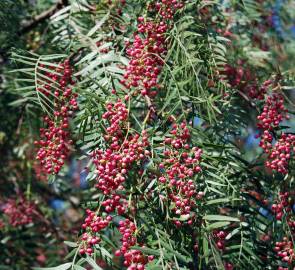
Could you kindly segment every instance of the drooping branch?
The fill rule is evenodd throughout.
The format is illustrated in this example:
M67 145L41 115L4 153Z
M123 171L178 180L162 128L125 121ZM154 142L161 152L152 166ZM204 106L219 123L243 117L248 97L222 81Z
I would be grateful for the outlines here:
M20 35L27 33L39 24L43 22L47 19L51 17L55 12L59 10L63 7L67 5L68 5L68 0L59 0L54 6L47 10L36 16L31 20L24 23L23 26L18 33Z

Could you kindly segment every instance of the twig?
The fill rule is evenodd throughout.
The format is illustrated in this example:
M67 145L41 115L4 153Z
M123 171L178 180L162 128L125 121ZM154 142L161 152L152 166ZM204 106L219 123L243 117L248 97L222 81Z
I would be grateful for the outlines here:
M150 97L149 98L146 94L145 96L145 100L147 104L149 109L152 109L153 107Z
M68 5L68 0L59 0L54 6L40 14L36 16L31 20L27 22L24 23L23 27L19 30L18 34L21 35L27 33L39 24L43 22L50 17L57 11L61 9L63 7L67 5Z
M156 116L157 114L157 113L155 109L155 106L153 105L149 96L145 95L145 100L148 107L149 111L155 114Z

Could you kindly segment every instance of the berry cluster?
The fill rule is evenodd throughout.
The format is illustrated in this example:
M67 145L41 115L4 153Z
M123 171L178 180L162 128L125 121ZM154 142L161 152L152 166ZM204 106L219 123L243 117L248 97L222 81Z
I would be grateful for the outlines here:
M100 242L101 240L100 238L95 235L95 234L99 232L108 226L112 219L112 217L111 216L107 216L103 218L99 216L94 212L89 209L86 210L87 217L86 217L82 226L82 229L86 231L82 236L82 240L81 244L80 253L82 255L86 253L90 256L93 252L93 246Z
M119 137L115 139L117 142L119 138L121 139L124 134L123 135L122 129L124 129L124 124L127 122L128 118L128 111L125 104L120 100L118 100L115 104L111 103L106 104L106 111L102 116L103 119L107 120L109 125L106 130L107 131L107 135L105 135L105 139L108 141L110 140L110 136ZM113 143L110 147L114 147ZM115 150L119 148L115 146Z
M286 219L289 227L292 233L295 233L295 222L294 217L292 214L292 208L294 204L294 196L294 192L280 192L279 195L279 200L275 203L273 204L271 208L274 213L276 214L276 218L277 220L281 220L285 212Z
M40 129L40 134L41 140L34 143L40 147L37 154L37 159L44 168L48 174L57 174L60 170L68 156L70 151L70 146L73 142L69 137L70 134L68 130L68 119L66 118L62 120L58 125L52 120L47 116L43 118L44 122L49 127Z
M226 75L230 85L233 87L237 87L240 88L245 85L246 82L253 81L253 74L252 74L250 69L246 69L241 66L245 63L242 62L237 64L239 65L236 67L226 64L224 68L224 74Z
M36 214L36 205L32 202L28 201L23 197L21 197L17 199L8 199L5 203L2 208L3 214L7 217L8 221L8 222L11 226L16 227L32 223L33 219Z
M197 192L193 179L196 174L201 171L199 164L202 152L202 150L196 147L191 148L189 143L190 135L189 129L184 122L179 125L173 124L171 132L170 130L171 137L166 138L164 142L165 146L163 163L158 164L161 174L162 175L158 178L159 184L169 187L168 197L172 200L174 206L172 210L177 217L185 214L188 225L192 224L194 216L193 209L196 204L195 200L199 200L204 196L203 192ZM181 221L175 220L176 226L181 226Z
M93 152L93 161L96 166L98 177L96 187L102 191L106 195L111 195L124 188L123 185L126 179L129 170L132 164L136 164L140 165L141 162L150 155L149 151L145 149L149 146L147 134L144 130L141 137L139 134L129 134L130 132L127 125L128 111L124 103L120 100L114 104L109 103L106 107L107 111L102 117L107 120L108 126L106 129L107 133L104 137L106 142L109 146L105 151L99 149ZM107 212L113 211L115 206L117 208L118 212L122 214L124 212L120 203L120 195L112 196L108 199L110 209ZM106 211L107 209L107 205L105 205Z
M257 117L258 121L257 125L262 131L260 143L260 146L268 156L265 163L266 167L284 174L287 174L288 170L288 163L291 158L292 152L295 152L295 135L282 133L274 145L272 143L274 138L272 133L274 132L275 128L277 128L284 119L289 119L288 111L284 105L284 97L280 94L275 93L267 97L262 113Z
M183 8L184 4L182 1L176 0L160 0L162 1L158 1L155 3L151 4L150 9L155 10L160 15L163 20L172 20L174 15L177 10Z
M224 231L218 231L213 234L216 244L216 245L218 249L224 251L225 249L225 239L227 235L228 234Z
M279 257L280 257L282 261L290 265L291 265L293 261L295 261L294 247L293 244L292 240L287 238L288 237L284 237L282 242L276 242L274 250ZM282 270L286 269L287 270L291 268L285 268L280 266L278 269L278 270Z
M52 120L48 115L43 118L47 127L40 129L40 135L41 139L39 141L35 141L35 145L39 147L36 158L40 161L40 164L44 169L47 174L58 174L65 161L69 157L70 147L74 142L70 139L69 124L69 118L73 115L73 111L78 110L77 99L77 94L73 93L71 86L74 83L72 79L72 70L69 61L65 60L60 66L54 69L54 72L47 74L47 77L52 78L45 85L37 89L47 95L53 96L54 100L54 116Z
M288 162L290 159L292 150L294 149L294 135L290 135L282 134L274 146L272 144L274 137L272 133L280 124L284 120L289 120L288 110L285 108L283 95L278 93L274 93L267 97L263 108L263 112L257 117L258 122L256 126L262 130L261 135L260 146L268 156L268 159L265 164L267 168L286 174L288 170ZM274 83L273 80L266 80L259 88L256 84L257 78L251 73L250 69L243 69L240 61L238 69L228 65L225 66L224 72L231 86L236 87L240 90L248 94L250 98L262 100L264 99L268 89ZM255 82L250 84L249 82Z
M231 263L227 262L224 264L225 270L233 270L234 268L234 267Z
M134 40L132 45L127 43L128 48L127 53L130 58L130 62L126 68L124 79L120 82L128 89L134 87L138 89L142 95L147 95L153 98L157 93L156 89L159 89L158 77L163 66L163 59L167 52L167 45L165 41L165 34L171 23L170 21L177 10L183 7L183 3L176 0L163 0L150 5L150 10L157 12L161 21L144 19L144 17L138 17L138 23L139 21L137 32L134 36ZM137 94L138 91L134 93Z
M265 95L266 94L269 87L273 82L272 80L267 80L259 87L257 78L250 68L244 67L242 67L246 64L242 61L240 61L237 67L234 67L228 64L225 67L223 72L226 76L229 83L232 87L235 87L253 99L263 100Z
M284 214L283 209L284 211L284 206L280 203L276 204L273 204L271 207L272 211L275 213L276 217L277 220L281 220Z
M280 192L278 200L272 205L271 209L276 215L276 220L281 220L283 216L284 216L288 226L291 237L290 240L288 237L284 237L282 242L276 242L274 250L279 258L280 257L283 263L290 265L295 262L295 258L294 247L293 242L291 238L295 238L295 221L294 210L293 208L295 204L294 199L295 194L293 190L292 192ZM285 267L280 266L278 269L279 270L291 269L289 267Z
M294 154L295 150L295 135L291 134L287 134L283 133L280 138L275 144L271 150L268 156L268 160L266 161L266 165L267 167L277 171L284 174L287 174L288 170L288 163L291 157L292 151Z
M119 256L123 255L124 257L124 261L123 263L126 268L127 266L127 270L143 270L145 269L145 265L149 261L153 260L153 256L146 257L141 251L136 250L132 250L131 247L136 245L137 241L135 234L136 234L136 225L132 222L127 219L119 222L119 232L121 233L122 237L121 239L122 245L121 249L116 251L114 255Z
M267 130L264 130L262 134L260 136L260 140L259 145L264 151L264 152L268 154L271 151L272 147L273 136L271 132Z
M284 99L282 95L278 94L275 93L270 96L267 97L263 110L263 112L257 117L258 121L257 126L262 129L265 130L272 130L277 127L278 127L281 122L285 119L289 119L289 117L287 114L287 110L284 105Z

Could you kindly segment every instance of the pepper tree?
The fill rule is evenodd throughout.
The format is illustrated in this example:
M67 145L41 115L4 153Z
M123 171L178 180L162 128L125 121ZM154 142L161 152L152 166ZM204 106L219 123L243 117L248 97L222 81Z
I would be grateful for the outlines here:
M52 10L46 11L39 27L44 30L42 41L49 47L32 49L28 51L12 50L11 59L16 66L11 75L7 75L9 88L20 97L12 105L22 106L32 117L25 118L30 129L28 139L35 154L34 166L35 176L41 176L54 184L62 184L67 161L72 157L85 161L89 188L83 198L84 217L74 241L65 243L72 248L65 263L53 269L87 269L87 264L94 269L250 269L294 269L294 263L294 159L295 136L292 132L292 87L294 72L280 57L291 55L290 48L292 41L278 36L272 22L271 10L275 1L258 1L152 0L82 1L59 1ZM252 154L241 143L243 135L253 129L257 143ZM23 32L35 26L40 16L24 25ZM9 207L3 213L9 216ZM280 9L281 13L291 12ZM38 123L33 125L32 118Z

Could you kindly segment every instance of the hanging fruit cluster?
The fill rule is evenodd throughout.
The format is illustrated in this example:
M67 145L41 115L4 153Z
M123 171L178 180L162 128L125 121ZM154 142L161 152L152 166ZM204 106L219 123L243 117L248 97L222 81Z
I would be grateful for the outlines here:
M284 237L280 242L276 242L275 245L274 250L277 255L283 263L285 263L291 267L292 263L295 262L294 245L293 240L295 236L295 221L294 210L293 208L295 204L294 201L294 191L290 192L280 192L278 195L278 199L272 204L271 208L275 215L276 219L281 221L284 218L288 227L288 232L290 235ZM280 266L277 270L282 270L289 269L288 267L284 267Z
M19 198L10 198L3 202L1 209L3 213L4 218L10 226L15 227L26 225L32 223L33 223L34 219L38 217L37 207L35 203L31 201L26 200L24 196L20 195ZM4 227L6 223L2 219L0 227Z
M258 121L257 125L262 131L260 145L264 151L267 155L267 161L265 162L265 166L280 173L287 174L288 172L288 162L293 154L295 150L295 136L292 134L288 134L282 133L273 146L272 142L274 139L274 135L275 129L279 127L279 126L283 120L288 120L290 117L287 110L284 105L284 97L280 94L274 93L267 97L263 108L263 112L257 117Z
M170 132L171 135L164 140L164 145L165 147L163 153L164 157L162 163L159 164L159 169L162 175L158 178L159 184L163 188L167 188L168 192L167 196L175 206L171 209L174 214L178 218L174 220L175 225L179 227L184 223L179 220L179 216L186 220L187 224L192 225L195 219L195 215L196 201L201 200L204 193L201 191L198 192L193 180L194 176L202 170L199 164L202 152L202 150L196 147L191 147L189 143L190 137L190 131L184 122L179 125L174 123Z
M126 67L126 71L124 75L124 79L120 82L128 89L135 88L135 95L139 93L144 96L146 95L151 97L155 97L160 87L158 83L158 78L164 63L164 59L167 52L166 32L173 24L172 20L174 15L177 10L182 8L185 5L180 1L172 0L150 3L149 12L156 12L157 16L151 20L147 18L141 17L138 18L138 24L137 31L134 35L134 40L132 44L127 43L128 48L126 52L130 59L129 65Z
M46 74L49 79L45 85L40 86L37 90L48 97L53 97L54 106L53 109L53 119L49 116L44 116L43 120L45 124L45 127L40 129L40 134L41 138L39 141L35 141L35 145L39 147L36 157L39 161L43 171L48 174L58 174L65 162L69 156L71 146L73 142L70 135L69 126L69 119L73 116L73 112L78 109L77 100L77 94L73 93L72 87L74 83L72 76L72 71L69 60L66 60L56 68L53 67L53 71Z

